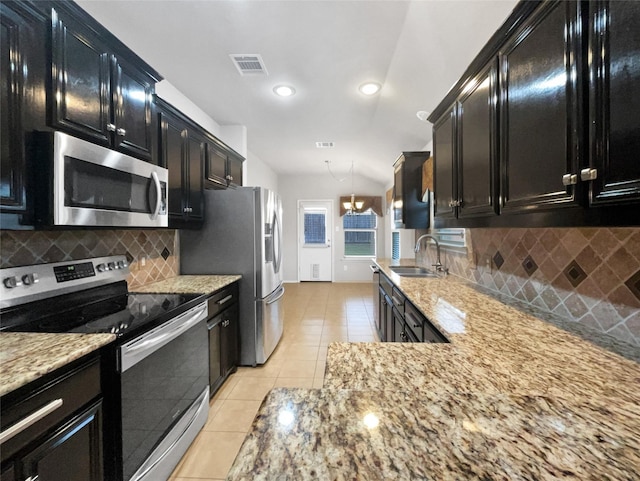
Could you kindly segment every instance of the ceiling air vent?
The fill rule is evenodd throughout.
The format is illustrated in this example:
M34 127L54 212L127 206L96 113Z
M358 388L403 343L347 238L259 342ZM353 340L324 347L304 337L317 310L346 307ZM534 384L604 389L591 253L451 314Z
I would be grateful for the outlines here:
M334 142L316 142L316 147L319 148L333 148L334 146Z
M260 54L231 54L230 56L241 76L252 75L268 75L267 71L262 58Z

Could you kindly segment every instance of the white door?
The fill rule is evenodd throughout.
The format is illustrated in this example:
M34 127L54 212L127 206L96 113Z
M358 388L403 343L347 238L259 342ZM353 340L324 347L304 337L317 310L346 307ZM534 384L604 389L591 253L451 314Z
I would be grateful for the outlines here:
M299 200L298 205L298 265L300 281L332 281L332 273L333 259L332 250L333 200Z

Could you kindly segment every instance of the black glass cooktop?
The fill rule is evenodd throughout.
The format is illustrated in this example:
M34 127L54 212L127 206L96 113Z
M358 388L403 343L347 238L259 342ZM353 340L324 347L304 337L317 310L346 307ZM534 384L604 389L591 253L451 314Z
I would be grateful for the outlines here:
M35 302L8 309L2 312L0 318L0 331L9 332L74 333L112 333L121 336L153 327L152 324L163 321L189 308L192 301L201 296L197 294L149 294L129 293L125 282L106 286Z

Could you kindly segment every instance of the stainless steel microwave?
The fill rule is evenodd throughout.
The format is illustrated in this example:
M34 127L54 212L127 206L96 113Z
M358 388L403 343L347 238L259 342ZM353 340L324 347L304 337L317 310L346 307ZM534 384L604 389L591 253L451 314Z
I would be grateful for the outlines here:
M168 170L119 152L58 132L40 134L37 140L36 171L36 183L38 190L35 201L37 223L41 225L66 226L129 227L168 227L167 202Z

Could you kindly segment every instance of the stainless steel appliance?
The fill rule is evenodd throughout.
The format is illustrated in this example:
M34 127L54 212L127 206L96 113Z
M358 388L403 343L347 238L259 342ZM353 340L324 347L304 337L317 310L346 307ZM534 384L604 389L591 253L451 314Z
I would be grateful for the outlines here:
M39 194L35 200L36 223L40 225L73 226L154 227L168 227L167 201L168 170L125 154L102 147L60 132L46 133L37 133L37 158L43 159L42 168L35 169L35 180Z
M166 480L206 421L209 409L207 318L207 305L202 295L138 294L128 292L126 281L128 266L124 255L0 270L2 302L0 331L93 333L108 332L116 334L118 340L103 353L104 402L105 450L105 479L120 481L147 481Z
M231 190L205 190L206 223L200 231L180 231L181 274L241 274L239 297L240 364L253 366L265 363L282 336L284 315L281 299L284 294L281 265L282 267L282 210L280 198L275 192L259 187L244 187Z

